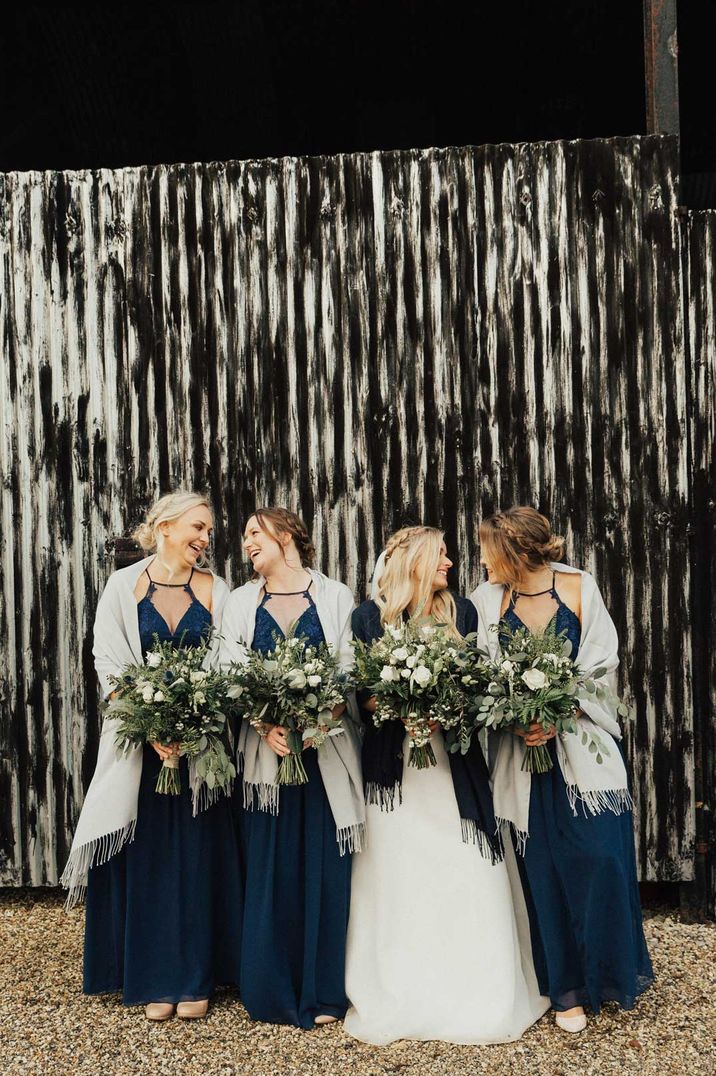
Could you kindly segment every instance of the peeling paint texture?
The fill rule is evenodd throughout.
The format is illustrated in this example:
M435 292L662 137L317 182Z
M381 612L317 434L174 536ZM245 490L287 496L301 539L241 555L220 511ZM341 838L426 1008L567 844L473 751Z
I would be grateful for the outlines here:
M215 566L234 585L244 579L240 531L256 503L284 503L301 511L312 529L322 569L343 580L361 597L383 538L395 525L420 520L444 526L461 590L479 582L476 525L481 514L522 501L542 507L568 539L568 560L595 572L623 640L622 686L638 709L626 743L636 802L640 877L690 880L695 865L695 720L714 726L708 691L692 660L703 644L713 665L713 615L700 593L713 593L714 221L682 221L676 213L676 140L646 137L82 172L8 174L0 178L0 639L0 884L55 884L94 764L99 725L90 631L98 593L113 565L113 539L128 532L157 493L177 484L208 488L216 508ZM699 294L686 301L689 274ZM689 349L686 329L700 341Z

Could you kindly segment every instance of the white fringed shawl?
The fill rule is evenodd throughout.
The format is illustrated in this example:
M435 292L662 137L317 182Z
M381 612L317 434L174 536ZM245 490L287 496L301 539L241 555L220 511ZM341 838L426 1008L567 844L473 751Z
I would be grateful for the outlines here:
M564 734L556 740L557 755L572 808L576 815L578 800L584 810L594 814L609 810L617 814L632 808L624 763L616 741L622 736L614 707L583 691L577 697L583 713L578 722L588 728L594 729L610 752L599 765L579 734ZM558 563L549 565L556 572L581 573L582 632L577 660L580 667L587 675L601 668L607 669L601 680L615 692L618 661L618 640L616 630L594 579L590 574ZM526 748L522 739L509 732L497 733L497 750L492 774L495 811L498 822L509 822L522 851L529 835L528 828L531 775L521 769ZM499 653L498 635L488 629L499 622L504 590L502 584L481 584L471 596L479 615L478 642L494 659Z
M335 823L340 853L361 851L365 833L365 807L360 759L361 749L360 724L355 708L355 700L351 696L343 720L344 734L328 739L318 752L318 764ZM245 719L239 735L239 750L243 772L244 804L247 809L257 808L276 814L279 809L279 787L275 782L278 766L278 757ZM351 645L351 617L355 605L353 596L347 586L310 569L313 582L312 595L325 638L338 656L342 669L349 670L354 662ZM222 624L221 665L244 662L254 636L256 614L260 591L265 581L262 577L232 591L226 603Z
M125 754L116 748L115 737L119 719L106 717L102 726L96 768L85 798L76 829L69 858L60 883L69 890L67 907L71 907L83 898L90 867L104 863L121 850L125 843L133 839L137 816L138 793L141 779L143 751L141 747L132 748ZM119 675L126 666L143 662L138 622L137 603L134 592L138 579L155 557L149 557L113 573L109 578L98 603L94 627L94 657L103 697L107 698L113 689L108 677ZM220 626L222 611L229 594L226 582L213 575L212 616L214 626ZM218 660L218 641L208 656L208 664ZM207 798L198 803L195 797L195 811L209 805Z

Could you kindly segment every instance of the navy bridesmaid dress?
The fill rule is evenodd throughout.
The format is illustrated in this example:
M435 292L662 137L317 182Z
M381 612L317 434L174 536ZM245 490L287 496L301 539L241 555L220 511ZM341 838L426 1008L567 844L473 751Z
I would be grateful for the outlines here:
M556 1012L583 1005L598 1013L604 1001L616 1001L625 1009L633 1008L637 997L653 982L653 972L644 936L636 869L632 812L616 815L608 810L596 815L580 811L575 815L570 806L553 739L547 742L554 766L545 774L532 774L529 816L529 836L524 857L517 855L529 914L535 967L541 993L549 997ZM576 659L581 639L580 618L559 598L553 578L549 593L558 605L552 625L572 643L572 657ZM514 610L514 595L503 618L512 631L526 627Z
M319 1014L343 1018L348 1007L345 992L345 953L350 896L351 854L340 856L336 828L321 777L316 751L310 748L302 753L308 784L280 787L278 815L254 809L244 813L242 825L246 879L241 961L240 998L254 1020L310 1028ZM257 611L252 649L265 653L274 651L275 637L284 634L265 606L267 594ZM309 604L295 624L294 634L304 636L315 646L324 641L322 627L309 592L303 592Z
M144 748L135 837L115 857L89 871L86 908L83 991L88 994L122 992L124 1004L173 1003L209 998L217 984L239 984L242 884L235 806L227 795L193 817L186 759L180 759L181 795L156 794L155 785L162 762L149 744ZM186 646L197 646L211 627L211 614L196 598L189 583L181 587L187 608L173 633L154 603L158 587L172 589L173 585L156 583L150 579L149 590L137 606L143 655L153 646L155 634L161 641Z

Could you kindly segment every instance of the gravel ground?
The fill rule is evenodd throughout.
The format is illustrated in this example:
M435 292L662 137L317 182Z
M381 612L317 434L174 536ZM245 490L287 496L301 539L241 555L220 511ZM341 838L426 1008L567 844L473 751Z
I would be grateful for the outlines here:
M613 1073L668 1076L714 1076L716 1064L716 925L686 925L670 914L649 914L646 931L658 981L630 1014L608 1005L584 1034L572 1037L556 1030L547 1015L517 1043L487 1047L460 1047L437 1042L402 1042L380 1049L354 1041L337 1024L309 1032L251 1022L235 996L225 991L216 997L206 1021L149 1024L139 1008L124 1008L116 997L86 998L81 994L82 910L65 914L57 891L4 891L0 891L0 1073L4 1076L195 1076L312 1076L384 1076L479 1076L485 1074L540 1076L587 1076Z

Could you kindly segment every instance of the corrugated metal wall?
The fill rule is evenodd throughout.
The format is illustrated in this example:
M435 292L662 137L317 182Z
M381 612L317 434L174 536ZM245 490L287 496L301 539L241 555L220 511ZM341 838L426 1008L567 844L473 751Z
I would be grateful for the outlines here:
M695 873L698 888L710 913L716 916L716 210L687 214L683 221L684 280L687 311L687 368L690 380L689 386L691 479L690 490L692 600L691 604L694 683L695 774L696 822Z
M322 567L361 594L384 535L401 522L422 520L445 526L463 590L479 581L476 527L480 514L518 501L540 505L568 537L570 560L596 572L624 642L623 681L639 710L628 744L638 812L639 860L643 879L693 877L694 795L689 448L690 403L682 301L683 254L675 208L676 144L671 138L638 138L54 174L10 174L0 180L0 321L4 359L0 375L0 614L2 706L0 884L56 882L94 760L99 728L89 637L97 594L112 564L107 539L126 533L158 491L178 483L209 487L217 510L215 565L235 584L244 578L238 536L257 501L298 507L312 526Z

